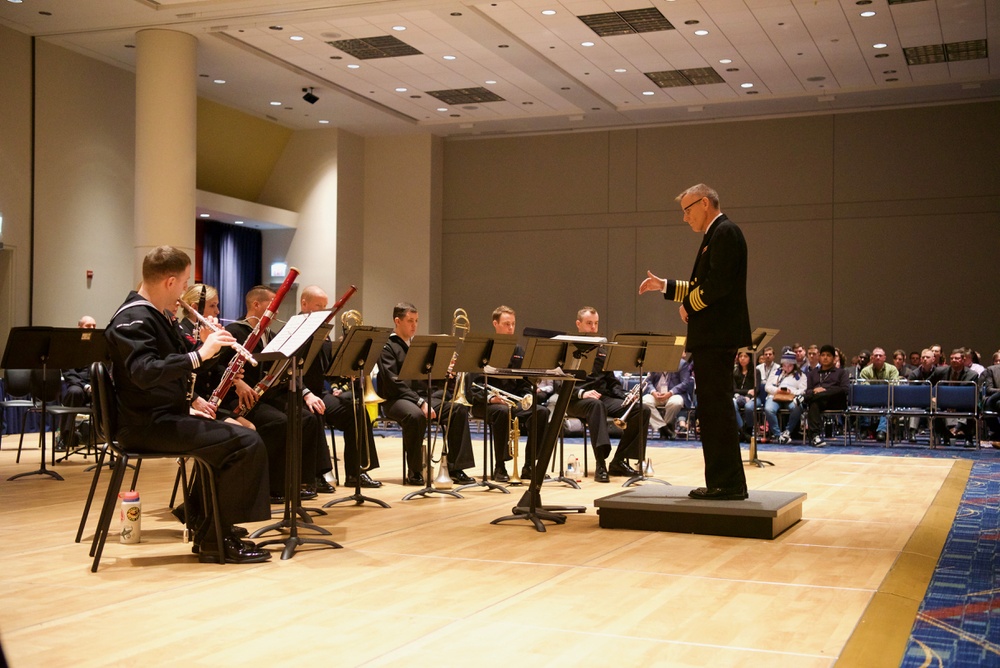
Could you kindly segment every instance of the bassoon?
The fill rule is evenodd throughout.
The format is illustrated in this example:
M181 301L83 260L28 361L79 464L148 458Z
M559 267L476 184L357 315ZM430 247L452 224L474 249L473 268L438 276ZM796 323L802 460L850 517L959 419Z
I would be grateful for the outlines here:
M280 306L283 299L299 274L299 269L291 267L288 274L276 292L266 309L243 344L244 348L251 351L256 347ZM245 360L241 355L235 355L227 367L219 384L213 392L209 401L214 407L218 408L226 394L232 386L242 370Z
M251 389L256 398L255 402L260 399L263 395L278 379L284 375L290 362L290 357L272 365L270 371ZM356 286L352 285L333 306L330 313L324 321L324 324L328 323L343 307L350 298L357 290ZM249 410L244 410L242 403L231 412L234 417L239 417L245 414Z

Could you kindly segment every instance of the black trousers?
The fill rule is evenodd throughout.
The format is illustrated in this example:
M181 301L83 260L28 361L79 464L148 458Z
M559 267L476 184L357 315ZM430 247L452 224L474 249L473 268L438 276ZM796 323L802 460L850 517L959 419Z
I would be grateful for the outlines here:
M186 415L167 414L153 418L149 424L124 426L119 430L119 440L126 450L140 455L146 452L197 455L206 461L213 470L216 476L220 518L224 530L231 524L269 520L270 516L268 489L267 451L258 433L243 427L214 420Z
M449 471L463 470L475 466L474 455L472 450L467 407L449 402L442 403L439 394L432 398L431 406L441 417L441 424L444 429L448 444ZM421 446L427 433L427 420L418 404L404 399L385 401L383 405L384 414L389 418L399 423L403 434L403 444L408 470L412 472L424 472L425 464L421 457Z
M823 427L822 411L827 410L841 410L846 409L847 403L847 397L843 394L836 394L828 397L824 392L810 396L807 400L807 439L822 433Z
M327 393L323 398L326 409L324 416L327 425L343 432L344 438L343 458L346 476L354 476L357 469L358 452L366 452L361 458L362 462L361 471L374 470L379 467L378 454L375 445L371 421L363 404L356 411L351 392L335 396Z
M511 407L503 403L494 403L490 404L476 403L472 409L474 417L485 418L489 424L493 443L495 468L499 469L504 462L512 459L509 446L510 434L510 416ZM530 408L526 410L516 409L514 414L519 423L519 429L527 432L527 447L521 458L522 465L534 461L537 443L543 432L550 415L549 409L540 405L537 409L537 424L534 423L533 412Z
M255 405L248 418L255 426L267 449L271 496L280 496L284 495L287 430L287 409L262 400ZM300 478L302 483L312 483L317 476L317 451L321 440L329 458L328 449L325 445L325 436L315 416L303 408L302 421L301 456Z
M60 401L63 405L69 407L82 407L90 404L90 396L83 387L76 385L67 385L61 395ZM67 448L77 447L76 439L75 416L67 415L62 418L60 428L60 437Z
M620 417L627 409L620 398L603 397L599 399L585 398L575 398L571 400L566 415L585 420L591 436L593 450L596 458L602 461L607 459L611 452L610 437L607 423L608 417ZM640 404L631 410L626 421L626 426L613 460L621 460L640 457L640 438L642 430L647 430L651 413L649 407Z
M736 349L707 348L692 351L692 361L696 375L697 410L701 428L706 485L710 488L746 488L746 480L741 455L735 409L732 399L733 390L732 371Z

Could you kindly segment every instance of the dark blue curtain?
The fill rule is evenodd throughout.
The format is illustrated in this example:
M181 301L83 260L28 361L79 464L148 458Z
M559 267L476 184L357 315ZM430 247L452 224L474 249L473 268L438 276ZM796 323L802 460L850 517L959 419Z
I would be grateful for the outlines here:
M244 296L253 287L261 283L262 238L259 230L224 224L212 221L204 221L202 231L202 282L217 287L220 297L220 318L226 320L241 319L245 314Z

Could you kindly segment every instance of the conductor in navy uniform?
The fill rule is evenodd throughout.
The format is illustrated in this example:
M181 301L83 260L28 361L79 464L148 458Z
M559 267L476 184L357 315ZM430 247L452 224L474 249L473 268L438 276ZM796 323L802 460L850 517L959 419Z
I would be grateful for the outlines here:
M687 349L692 355L705 464L706 486L691 490L690 497L717 500L742 500L748 497L735 412L732 401L732 369L737 349L752 343L746 294L747 274L747 246L741 230L720 211L718 193L703 183L687 189L674 199L680 203L684 219L694 231L704 234L689 281L660 278L648 271L639 288L639 294L656 290L662 292L667 300L680 302L679 312L682 320L688 324Z

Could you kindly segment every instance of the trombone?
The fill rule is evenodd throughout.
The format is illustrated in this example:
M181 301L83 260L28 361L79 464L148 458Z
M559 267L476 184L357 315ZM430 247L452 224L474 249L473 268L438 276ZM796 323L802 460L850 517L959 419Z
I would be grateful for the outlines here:
M534 398L531 394L526 394L522 397L487 384L486 385L475 383L471 386L478 390L485 390L487 394L487 401L492 397L496 397L512 408L518 407L522 410L529 410L532 406Z
M448 452L447 435L450 429L450 423L456 404L463 405L467 407L471 406L465 395L464 388L465 374L461 373L456 376L455 387L450 403L448 424L445 429L446 435L443 439L442 452L438 460L433 459L434 445L434 439L431 443L431 462L439 461L439 469L433 480L434 489L446 490L451 489L452 485L447 459ZM460 329L459 341L462 341L471 329L471 324L466 311L462 308L457 308L453 313L451 335L455 336ZM451 374L458 357L458 352L456 351L449 363L448 374ZM442 397L442 408L446 398L448 383L446 378L445 385L445 393ZM443 410L438 414L438 427L441 428L441 421L443 417ZM430 393L431 388L427 388Z
M362 400L363 412L357 404L355 396L355 441L358 445L358 453L359 467L361 471L367 471L371 465L371 457L370 450L372 446L368 438L370 422L374 417L369 412L371 408L384 401L375 391L372 383L371 376L366 374L362 378L361 388L363 393ZM363 324L362 314L357 310L353 309L345 312L341 315L342 332L345 337L350 329ZM369 421L362 429L358 419L359 414L363 414ZM351 390L353 395L355 389L352 382ZM364 443L364 448L359 444Z

